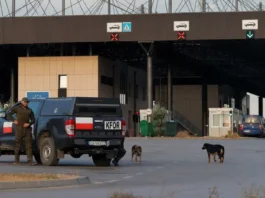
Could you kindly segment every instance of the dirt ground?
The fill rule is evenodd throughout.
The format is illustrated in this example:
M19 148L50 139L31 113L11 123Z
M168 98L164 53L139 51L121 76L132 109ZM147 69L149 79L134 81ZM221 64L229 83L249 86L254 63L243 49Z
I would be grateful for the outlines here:
M58 174L49 174L43 173L43 174L25 173L1 173L0 176L0 182L10 182L27 181L37 181L50 180L67 179L72 179L77 177L76 175Z

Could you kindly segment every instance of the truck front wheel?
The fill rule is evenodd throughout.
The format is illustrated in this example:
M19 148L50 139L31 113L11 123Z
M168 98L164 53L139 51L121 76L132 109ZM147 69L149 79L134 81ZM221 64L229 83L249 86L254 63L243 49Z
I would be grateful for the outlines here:
M40 152L40 156L42 164L46 166L54 166L58 164L59 160L57 157L57 154L55 145L53 139L50 137L43 137L45 138L41 138L40 143L40 149L39 147Z
M107 159L105 155L93 155L92 158L95 165L96 166L110 166L111 159Z

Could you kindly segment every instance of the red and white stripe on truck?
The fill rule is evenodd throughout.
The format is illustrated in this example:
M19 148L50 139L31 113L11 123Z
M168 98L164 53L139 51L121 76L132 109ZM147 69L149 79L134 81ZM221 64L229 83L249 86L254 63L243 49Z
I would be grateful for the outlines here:
M75 134L75 130L93 130L94 128L93 122L93 118L91 117L76 117L75 119L73 118L67 119L65 122L65 130L66 134L70 137L73 137ZM126 134L126 124L125 120L121 120L121 124L122 136L125 136Z
M91 117L76 117L76 124L75 126L77 130L93 130L94 126L93 125L93 118Z
M14 123L10 122L4 122L3 127L3 134L7 134L12 133L12 124Z

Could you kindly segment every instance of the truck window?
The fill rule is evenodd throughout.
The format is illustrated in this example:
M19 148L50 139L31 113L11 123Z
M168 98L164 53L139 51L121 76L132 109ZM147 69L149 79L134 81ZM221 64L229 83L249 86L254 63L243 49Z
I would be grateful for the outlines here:
M48 116L65 115L72 115L72 113L73 99L49 99L44 102L44 103L41 114L43 116Z
M31 101L30 103L29 101L28 107L29 105L29 109L30 107L34 113L35 117L37 115L40 107L40 102L35 101Z
M122 111L120 105L121 104L76 104L75 107L74 111L74 115L95 116L122 116Z

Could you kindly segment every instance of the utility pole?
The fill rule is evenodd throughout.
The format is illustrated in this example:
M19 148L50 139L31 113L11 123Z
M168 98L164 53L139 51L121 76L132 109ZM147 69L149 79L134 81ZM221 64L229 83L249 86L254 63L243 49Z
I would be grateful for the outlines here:
M238 12L238 0L235 0L235 11Z
M172 0L168 0L168 13L172 13Z
M151 14L152 14L152 0L149 0L148 3L148 13Z
M62 16L65 16L65 0L62 0Z
M12 17L15 17L16 13L16 5L15 7L16 0L12 0Z
M262 2L259 2L259 11L263 11L263 6Z
M111 0L108 0L108 15L111 15Z
M201 4L202 12L206 12L206 0L202 0Z
M141 14L145 14L144 7L143 3L141 6Z

